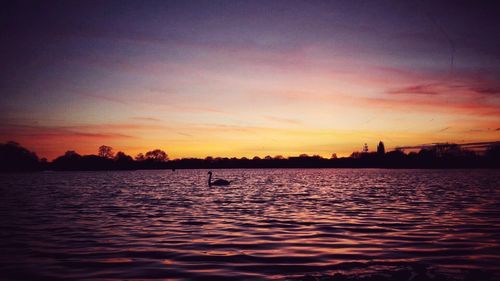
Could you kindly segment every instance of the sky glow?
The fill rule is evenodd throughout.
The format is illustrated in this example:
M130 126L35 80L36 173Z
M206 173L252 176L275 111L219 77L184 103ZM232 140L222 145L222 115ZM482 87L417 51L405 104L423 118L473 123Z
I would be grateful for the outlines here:
M241 157L308 154L331 155L348 155L366 143L373 149L380 139L389 147L439 142L495 141L500 139L500 54L499 19L490 4L455 1L178 1L57 2L42 1L38 4L14 3L3 12L0 87L0 142L14 140L50 159L72 149L82 154L95 153L99 145L105 144L132 155L156 148L165 149L171 158L216 156Z

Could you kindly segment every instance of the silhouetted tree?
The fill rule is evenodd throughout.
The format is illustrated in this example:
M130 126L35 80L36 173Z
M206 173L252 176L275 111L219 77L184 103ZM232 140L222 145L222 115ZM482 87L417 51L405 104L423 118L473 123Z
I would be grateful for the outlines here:
M120 152L117 152L114 158L115 162L117 168L122 170L125 169L131 169L135 168L134 161L132 157L128 155L127 156L124 152L118 151Z
M369 151L367 143L365 143L363 147L362 153L368 153Z
M150 151L145 154L146 159L152 160L156 162L164 162L168 160L168 156L167 153L162 150L158 149L157 149Z
M356 159L360 158L361 154L360 152L356 151L354 152L352 152L350 156L350 158Z
M336 153L332 153L330 160L331 159L337 159L338 158Z
M80 155L74 151L69 151L49 163L44 158L41 162L36 155L14 142L4 144L0 144L0 171L28 171L42 169L67 170L115 170L148 169L199 168L292 168L367 167L404 168L445 168L500 167L500 142L491 143L489 148L482 154L478 154L473 151L468 150L457 144L438 144L430 146L425 146L418 152L412 152L408 154L399 149L387 152L381 156L383 142L380 142L377 148L377 152L353 152L350 157L337 158L335 153L329 160L318 155L309 156L305 154L287 158L280 156L272 157L268 155L263 159L256 156L250 160L246 158L208 157L204 159L190 158L177 159L167 162L169 156L163 151L158 149L137 156L135 161L129 156L122 152L118 152L114 158L101 157L110 153L98 155Z
M76 152L71 150L72 151L66 151L64 155L58 157L52 161L52 167L56 170L77 170L82 169L82 165L81 160L82 160L82 156L77 153Z
M64 155L63 156L63 157L70 158L78 158L82 156L75 151L71 150L68 151L66 151Z
M406 155L402 150L396 150L388 152L385 155L386 161L390 164L388 165L396 166L396 167L400 166L405 159Z
M488 166L496 167L500 167L500 144L496 143L498 144L496 144L489 146L485 153L485 156L487 163Z
M104 158L113 158L113 151L112 147L104 145L103 145L99 147L98 152L98 156Z
M12 141L5 144L0 144L0 171L11 171L32 171L40 169L40 164L38 158L36 154L21 146L17 143Z
M46 157L42 158L41 158L39 162L40 164L40 169L43 170L48 170L50 168L50 164Z
M115 158L114 156L115 161L128 162L133 161L133 158L131 156L127 155L124 152L120 151L116 153Z
M381 141L380 141L377 147L377 154L381 155L385 154L385 147L383 142Z

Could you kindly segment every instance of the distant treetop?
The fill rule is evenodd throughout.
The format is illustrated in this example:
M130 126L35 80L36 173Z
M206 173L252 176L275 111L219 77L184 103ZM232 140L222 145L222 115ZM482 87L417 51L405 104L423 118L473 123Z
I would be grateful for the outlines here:
M377 147L377 154L381 154L381 155L385 154L385 147L383 142L381 141L380 141Z
M99 147L98 152L98 156L104 158L113 158L114 154L113 153L113 148L109 146L103 145Z
M162 150L158 149L157 149L150 151L145 154L146 159L149 159L158 162L164 162L168 160L168 156L167 153Z

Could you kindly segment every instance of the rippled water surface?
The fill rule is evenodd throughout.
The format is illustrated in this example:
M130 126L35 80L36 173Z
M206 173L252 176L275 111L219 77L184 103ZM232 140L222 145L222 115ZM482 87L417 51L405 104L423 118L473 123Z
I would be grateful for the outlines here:
M459 277L471 270L477 270L500 281L500 172L496 170L428 170L271 169L267 170L215 170L213 176L232 180L229 187L207 187L207 170L99 172L51 172L28 174L0 175L0 279L58 280L79 279L198 279L229 280L292 279L310 275L365 272L393 267L430 268Z

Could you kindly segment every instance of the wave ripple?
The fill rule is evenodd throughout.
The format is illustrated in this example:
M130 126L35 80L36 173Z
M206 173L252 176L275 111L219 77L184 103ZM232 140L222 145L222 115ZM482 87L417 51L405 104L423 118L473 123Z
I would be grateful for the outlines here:
M497 170L460 170L296 169L243 170L217 170L216 175L233 181L228 188L210 188L206 186L206 170L101 172L70 172L0 175L0 280L128 279L213 280L475 280L500 279L500 175Z

